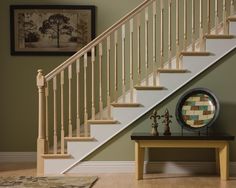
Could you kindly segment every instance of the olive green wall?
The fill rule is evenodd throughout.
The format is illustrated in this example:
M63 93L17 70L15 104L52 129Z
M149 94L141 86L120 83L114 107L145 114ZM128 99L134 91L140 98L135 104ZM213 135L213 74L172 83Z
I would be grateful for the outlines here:
M165 101L157 108L160 114L164 112L167 107L172 115L174 115L177 102L181 95L191 88L202 87L208 88L216 95L220 102L220 115L216 122L212 128L217 131L229 133L236 136L235 116L236 114L236 86L235 88L236 78L235 74L236 66L236 49L215 65L206 71L197 78L178 91L172 96ZM151 112L149 113L129 127L106 144L89 156L86 160L103 161L125 161L134 160L134 142L130 140L130 135L134 132L140 132L151 131L151 125L152 121L149 119ZM214 159L214 151L210 149L174 149L170 150L164 149L153 149L149 151L149 160L154 161L158 159L158 161L182 161L210 161ZM230 157L231 161L236 161L236 141L230 143ZM181 128L177 123L175 118L172 118L173 123L169 126L171 127L171 132L180 132ZM163 132L163 125L158 128L159 132Z
M0 127L0 151L36 151L37 125L37 90L35 80L37 69L42 68L46 74L69 57L29 56L10 56L10 42L9 5L16 4L51 4L94 5L97 7L96 29L98 34L102 32L125 14L142 2L142 0L121 0L117 1L105 0L40 0L36 1L30 0L0 0L0 21L1 25L0 30L0 83L1 87L0 98L1 99L0 118L1 122Z

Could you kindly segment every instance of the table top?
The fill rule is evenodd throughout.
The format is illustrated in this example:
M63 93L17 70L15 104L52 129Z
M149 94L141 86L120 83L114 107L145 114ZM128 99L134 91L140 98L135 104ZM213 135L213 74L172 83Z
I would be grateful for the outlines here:
M150 133L133 132L131 136L131 140L229 140L227 141L234 140L235 138L235 137L231 135L224 133L210 133L206 134L190 133L173 133L170 135L163 135L163 133L159 133L159 135L158 136L154 136Z

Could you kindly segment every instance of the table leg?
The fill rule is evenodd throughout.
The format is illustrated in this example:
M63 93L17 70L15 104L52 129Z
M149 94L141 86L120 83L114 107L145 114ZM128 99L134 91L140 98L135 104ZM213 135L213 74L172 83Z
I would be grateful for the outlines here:
M219 161L219 148L215 148L215 157L216 167L215 165L216 169L216 173L219 174L220 174L220 168L219 164L220 166Z
M228 165L229 161L229 148L228 143L225 143L223 147L219 149L220 166L220 172L221 178L222 180L226 180L228 179L229 169Z
M143 174L144 158L144 148L141 148L139 145L138 141L136 141L135 144L135 161L136 165L135 163L136 168L135 172L136 174L136 179L138 180L143 179Z

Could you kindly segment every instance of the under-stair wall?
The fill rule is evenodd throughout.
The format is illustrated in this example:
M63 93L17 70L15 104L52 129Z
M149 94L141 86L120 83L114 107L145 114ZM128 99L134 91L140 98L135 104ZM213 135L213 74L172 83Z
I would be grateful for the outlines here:
M38 173L44 172L49 173L65 173L77 166L79 162L142 116L147 112L194 78L200 73L211 66L228 53L235 48L236 41L233 34L229 35L228 24L236 20L228 20L228 16L234 14L234 6L233 1L216 1L212 4L208 1L161 1L145 1L93 41L44 77L42 70L38 70L37 83L39 90L39 127L38 150ZM53 140L50 136L50 127L53 127ZM188 24L188 17L192 18L192 24ZM50 143L52 143L52 153L50 154ZM206 14L210 19L204 20ZM87 54L91 51L91 59ZM176 9L175 16L172 15ZM211 17L212 13L216 17ZM64 145L68 145L67 150ZM220 44L224 44L221 48Z

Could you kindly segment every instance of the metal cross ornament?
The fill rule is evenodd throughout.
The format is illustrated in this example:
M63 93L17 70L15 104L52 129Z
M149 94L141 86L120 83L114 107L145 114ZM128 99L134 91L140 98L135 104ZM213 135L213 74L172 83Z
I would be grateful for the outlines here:
M164 117L165 118L162 122L165 126L164 136L165 135L171 135L169 124L173 122L169 119L172 118L172 115L169 115L169 113L168 109L166 109L165 114L160 117Z
M152 124L152 129L151 134L154 135L159 135L158 130L157 131L158 124L157 119L160 119L161 117L161 116L157 114L157 110L154 110L151 116L150 115L150 119L153 119L154 122Z

